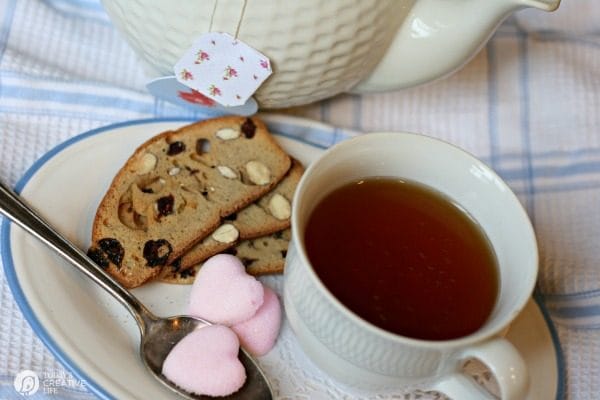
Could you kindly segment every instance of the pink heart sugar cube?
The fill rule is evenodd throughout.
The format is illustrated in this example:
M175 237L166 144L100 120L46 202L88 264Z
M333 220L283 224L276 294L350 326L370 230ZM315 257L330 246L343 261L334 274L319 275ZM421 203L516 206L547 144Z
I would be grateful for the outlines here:
M188 392L211 396L226 396L239 390L243 385L246 379L246 372L238 358L239 346L239 341L235 333L227 327L218 325L212 325L197 329L187 335L175 345L164 361L162 371L163 375L175 384Z
M203 318L216 324L221 324L229 326L242 322L252 317L263 303L264 292L263 285L251 275L247 274L243 265L237 257L225 254L219 254L208 259L202 266L195 280L191 290L187 313L191 315Z
M264 286L264 299L263 303L254 316L247 320L232 326L232 330L237 334L242 347L254 356L261 356L269 352L274 345L279 333L281 322L281 308L279 300L276 294L271 288Z

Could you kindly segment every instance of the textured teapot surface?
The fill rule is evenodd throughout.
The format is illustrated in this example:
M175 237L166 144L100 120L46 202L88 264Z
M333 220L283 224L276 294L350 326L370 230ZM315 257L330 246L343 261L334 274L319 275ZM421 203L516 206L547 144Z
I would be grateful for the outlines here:
M170 0L102 0L113 22L143 61L151 78L173 75L173 66L199 36L210 31L228 32L269 57L274 72L255 93L255 98L262 108L280 108L306 104L352 90L360 92L381 91L410 86L433 80L458 68L476 52L506 15L519 8L531 6L549 10L558 7L559 0L490 0L480 1L430 0L314 0L288 1L258 0L216 0L212 1L180 0L174 3Z
M245 2L238 0L220 0L212 1L182 0L176 2L156 0L104 0L104 5L115 24L145 63L151 78L173 74L173 65L198 36L211 30L236 34L243 41L270 57L274 72L254 96L263 108L278 108L310 103L349 90L368 74L383 56L402 21L402 13L406 12L406 2L396 0L324 1L319 0L285 1L253 0Z

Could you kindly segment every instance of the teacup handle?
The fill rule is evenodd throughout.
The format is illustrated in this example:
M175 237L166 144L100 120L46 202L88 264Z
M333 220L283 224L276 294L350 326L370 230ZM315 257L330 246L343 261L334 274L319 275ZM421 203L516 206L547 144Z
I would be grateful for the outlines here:
M476 358L487 366L496 378L500 392L500 399L505 400L520 400L525 399L529 388L529 378L526 365L520 354L510 342L503 338L496 338L464 350L457 358L457 369L461 366L462 362L470 358ZM444 377L435 383L432 389L443 393L453 399L496 399L491 394L469 377L459 370Z

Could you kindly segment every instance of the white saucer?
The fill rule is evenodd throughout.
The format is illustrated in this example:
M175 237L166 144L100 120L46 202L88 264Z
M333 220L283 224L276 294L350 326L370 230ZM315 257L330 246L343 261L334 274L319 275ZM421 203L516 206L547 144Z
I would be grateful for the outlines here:
M22 231L3 220L1 252L7 279L17 302L36 333L59 360L80 379L84 379L89 390L101 398L122 399L177 398L149 375L138 357L138 332L135 323L123 307L54 254ZM88 247L93 214L112 177L137 145L154 134L189 123L183 120L145 120L119 124L84 133L60 145L41 158L18 183L17 190L52 224L81 248ZM522 352L531 374L531 399L561 399L563 389L562 358L554 330L538 303L532 300L515 322L508 333L509 340ZM322 374L303 354L285 320L277 345L269 354L259 360L271 380L278 398L387 398L376 393L354 393L349 389L341 387ZM344 133L331 127L310 121L282 116L263 116L284 148L306 165ZM190 289L186 286L153 283L133 291L150 309L160 315L180 314L183 310ZM263 281L281 294L282 277L267 277ZM404 393L406 388L399 387L396 395Z

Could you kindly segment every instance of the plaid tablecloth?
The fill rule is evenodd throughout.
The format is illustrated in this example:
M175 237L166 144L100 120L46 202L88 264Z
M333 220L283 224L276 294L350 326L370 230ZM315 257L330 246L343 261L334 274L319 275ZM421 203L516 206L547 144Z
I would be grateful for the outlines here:
M565 0L554 14L524 9L506 20L481 52L460 71L445 79L413 89L368 95L343 95L322 102L281 112L325 122L336 127L333 131L413 131L445 139L477 155L497 171L517 193L534 224L540 245L540 273L537 291L544 302L556 330L562 352L564 398L586 400L600 397L600 164L600 3L596 0ZM13 186L35 160L60 143L86 130L132 119L160 117L202 118L201 114L171 106L150 96L145 89L146 80L138 60L111 24L100 3L94 0L0 0L0 179ZM32 331L15 302L4 275L0 273L0 399L21 398L12 387L15 376L23 370L48 371L69 376ZM33 398L94 398L93 394L76 385L64 385L54 394L37 393ZM329 144L339 139L332 133Z

